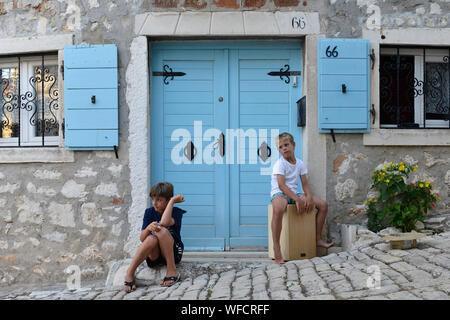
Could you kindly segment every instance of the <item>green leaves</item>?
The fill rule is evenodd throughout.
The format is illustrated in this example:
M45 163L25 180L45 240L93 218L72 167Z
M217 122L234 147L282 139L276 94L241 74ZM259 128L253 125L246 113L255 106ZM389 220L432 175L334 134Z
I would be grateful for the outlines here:
M370 199L365 202L368 206L368 228L372 231L376 232L386 227L391 226L401 228L403 232L409 232L413 230L416 222L424 220L428 209L434 207L436 202L441 199L439 195L431 193L432 187L430 181L418 181L415 183L406 183L410 172L415 172L418 166L412 166L401 162L397 164L390 162L390 165L384 165L383 169L376 170L371 177L373 182L371 188L379 191L379 195L377 199Z

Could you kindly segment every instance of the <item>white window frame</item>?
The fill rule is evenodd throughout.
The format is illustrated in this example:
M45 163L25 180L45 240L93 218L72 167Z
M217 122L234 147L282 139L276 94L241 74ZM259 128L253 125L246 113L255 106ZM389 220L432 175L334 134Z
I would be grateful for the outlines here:
M425 82L424 78L423 48L399 48L399 56L414 56L414 77L419 81ZM419 124L419 128L424 128L424 95L417 95L414 100L414 117L415 123ZM449 49L433 48L425 48L425 63L430 62L443 62L443 57L449 55ZM449 128L449 120L426 120L425 125L426 128L442 128L444 127ZM389 47L380 48L380 55L397 55L397 48ZM392 125L380 124L380 127L385 128L390 128L388 127L396 128L398 125Z
M58 52L58 100L59 110L58 123L63 124L64 108L64 80L61 68L63 64L64 54L64 46L73 44L73 34L64 34L62 35L29 37L23 38L8 38L0 39L0 57L5 56L22 55L32 53L45 54L51 52ZM0 148L0 163L28 163L32 162L45 163L53 163L74 162L74 152L65 150L65 146L62 125L60 125L57 147L28 147L24 148L16 147L10 147Z
M380 55L380 46L385 45L408 46L419 46L446 47L450 46L450 30L437 28L433 29L429 28L409 28L387 29L384 28L371 30L363 29L362 38L369 39L371 48L375 55L375 61L371 73L371 105L375 112L375 122L371 119L371 128L369 133L363 134L363 144L367 146L450 146L450 138L449 129L397 129L381 128L379 119L380 111L380 101L379 97L380 87L379 67Z
M42 136L36 136L33 134L34 128L30 123L34 111L20 110L20 121L21 125L19 135L20 133L20 146L18 144L18 137L10 138L0 138L0 146L3 147L8 146L15 147L27 147L34 146L38 147L58 146L59 142L59 136L46 136L44 139L44 146L42 144ZM24 56L20 58L20 87L21 91L20 94L22 95L26 92L31 92L32 90L29 80L34 74L34 69L41 66L42 62L42 56ZM0 56L0 67L10 67L8 66L17 67L18 65L18 57L3 59ZM56 66L56 70L58 67L58 58L49 58L50 54L45 56L44 61L46 66ZM59 107L56 114L59 120L61 117ZM41 88L35 88L37 95L40 89ZM36 108L41 106L34 105ZM40 115L36 115L37 119Z

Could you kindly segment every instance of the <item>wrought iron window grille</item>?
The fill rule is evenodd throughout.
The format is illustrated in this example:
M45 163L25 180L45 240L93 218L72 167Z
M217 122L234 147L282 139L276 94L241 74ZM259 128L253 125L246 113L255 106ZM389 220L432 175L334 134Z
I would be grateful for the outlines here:
M389 46L382 46L380 56L380 128L445 129L450 129L450 64L449 60L450 52L450 47Z
M4 57L0 58L0 140L0 147L53 147L58 146L59 124L58 120L59 100L57 55L41 54L39 55L21 55L13 57Z

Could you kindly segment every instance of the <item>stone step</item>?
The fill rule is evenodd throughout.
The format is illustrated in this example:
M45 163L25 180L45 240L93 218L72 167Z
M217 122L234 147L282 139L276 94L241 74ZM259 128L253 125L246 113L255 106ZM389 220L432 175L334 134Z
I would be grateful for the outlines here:
M183 278L192 278L205 274L219 274L230 270L234 270L238 271L246 267L253 265L272 264L273 262L268 256L267 251L229 251L227 252L184 252L182 260L177 266L177 270L180 272ZM165 276L166 266L149 269L144 261L137 269L135 275L136 283L143 285L151 285L158 284ZM126 271L132 259L125 259L112 263L109 271L105 285L107 287L112 287L123 286Z

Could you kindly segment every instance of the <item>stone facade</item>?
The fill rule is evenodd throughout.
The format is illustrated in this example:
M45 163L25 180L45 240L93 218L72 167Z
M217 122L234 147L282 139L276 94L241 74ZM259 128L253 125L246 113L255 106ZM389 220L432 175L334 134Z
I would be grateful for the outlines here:
M141 186L146 183L130 173L130 145L129 141L134 133L129 113L137 99L127 96L133 74L140 71L131 61L133 54L143 47L135 38L135 25L141 22L135 17L150 12L160 12L299 11L319 14L320 33L327 37L341 37L360 38L365 31L379 31L385 28L429 28L439 30L448 29L450 2L446 0L437 1L325 0L310 1L286 0L70 0L5 0L0 2L0 42L13 43L16 38L39 37L67 34L73 36L73 44L117 44L119 52L119 94L120 144L118 160L111 151L86 151L72 152L70 158L57 162L36 161L7 163L7 159L0 163L0 287L16 283L62 282L66 277L65 270L72 265L80 266L83 279L105 277L112 261L128 257L135 247L125 250L124 246L131 233L140 225L129 217L137 200L131 197L132 188ZM327 225L329 238L340 244L339 224L365 224L364 204L369 192L369 173L386 161L405 161L419 164L420 168L417 174L425 176L435 184L443 199L431 214L447 217L450 211L450 145L432 146L366 146L362 134L339 134L335 143L326 135L326 156L326 196L330 209ZM446 220L437 218L429 223L440 224L445 228ZM140 200L144 206L149 202L145 193ZM0 58L5 52L0 44ZM31 52L31 48L24 48L24 52ZM317 152L310 146L309 153ZM0 153L10 152L0 149Z

